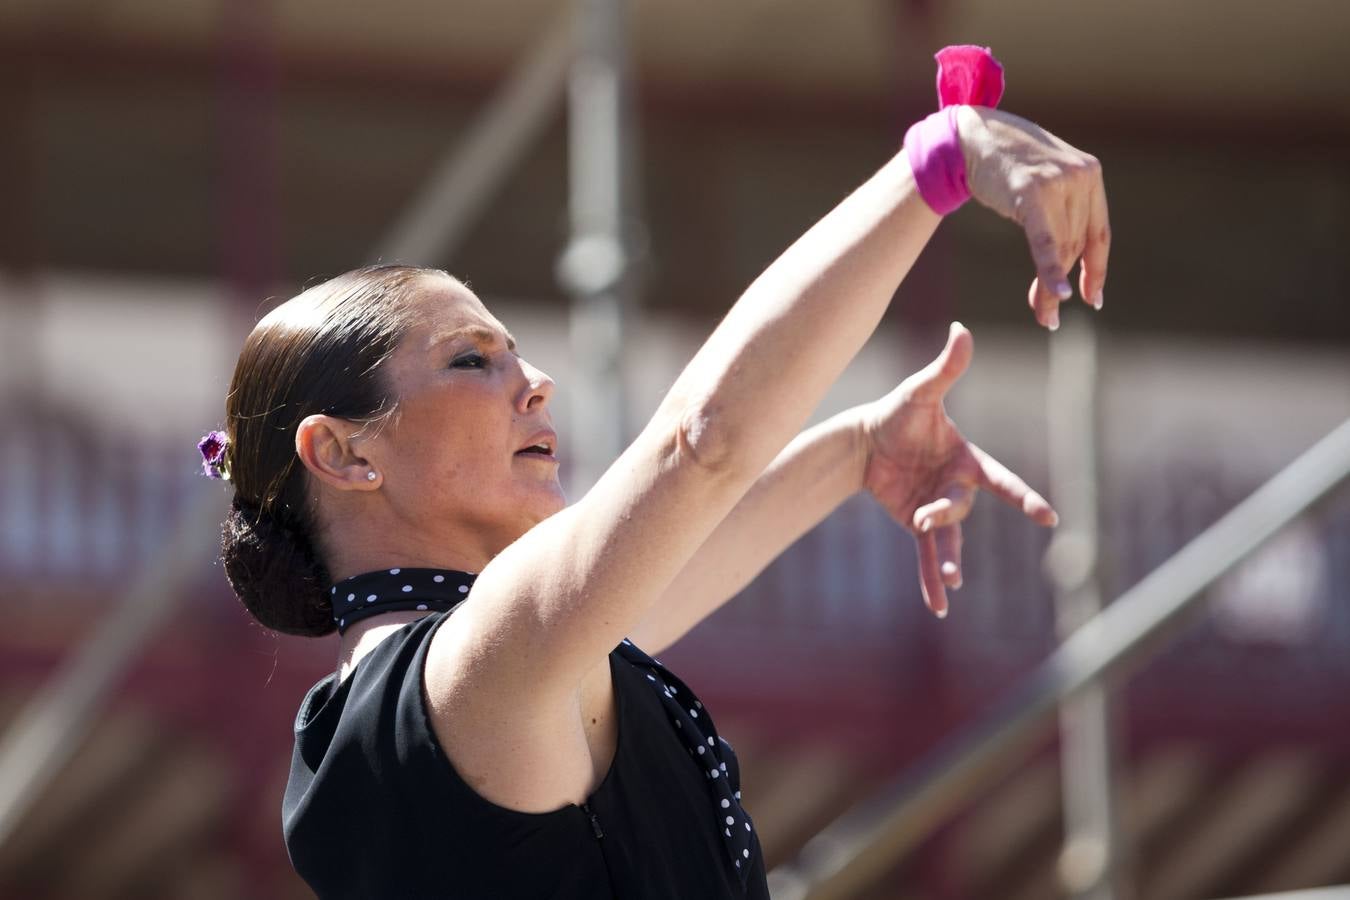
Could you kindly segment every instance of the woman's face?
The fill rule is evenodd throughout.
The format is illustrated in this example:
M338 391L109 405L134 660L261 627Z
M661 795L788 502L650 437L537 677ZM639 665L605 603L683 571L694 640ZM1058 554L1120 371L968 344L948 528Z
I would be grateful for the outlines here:
M371 456L383 478L380 487L398 522L429 536L443 534L451 540L466 529L495 553L565 505L549 402L553 391L553 380L517 355L513 338L466 287L440 277L423 278L415 300L423 314L389 358L387 372L399 409L372 441Z

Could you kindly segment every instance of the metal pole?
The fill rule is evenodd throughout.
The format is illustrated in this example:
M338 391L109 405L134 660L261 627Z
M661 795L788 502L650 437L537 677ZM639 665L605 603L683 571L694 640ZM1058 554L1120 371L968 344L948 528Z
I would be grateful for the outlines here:
M775 883L785 886L784 897L845 898L873 883L935 827L981 791L1005 768L1014 753L1028 746L1060 703L1107 674L1123 674L1158 648L1162 639L1200 599L1205 588L1350 475L1350 423L1348 419L1077 631L987 715L943 743L907 774L831 824L804 847L794 865L775 871Z
M631 150L625 3L621 0L577 0L575 7L577 51L569 82L569 194L570 241L558 260L558 280L573 298L569 326L574 380L570 425L571 487L576 494L586 491L623 449L626 435L622 355L625 311L633 303L632 252Z
M1093 318L1083 315L1068 315L1061 332L1050 341L1047 395L1049 434L1050 486L1061 521L1045 558L1046 569L1055 591L1057 633L1062 642L1101 611L1097 485L1097 343ZM1060 707L1062 803L1065 840L1059 862L1059 877L1067 893L1079 900L1113 900L1122 891L1113 764L1114 749L1109 695L1101 681L1094 681Z

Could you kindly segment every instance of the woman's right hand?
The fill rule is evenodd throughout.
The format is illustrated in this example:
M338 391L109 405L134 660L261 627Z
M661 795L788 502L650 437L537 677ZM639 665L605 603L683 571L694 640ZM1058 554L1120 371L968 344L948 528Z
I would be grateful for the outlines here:
M959 106L956 119L966 165L968 186L977 201L1024 227L1036 269L1027 300L1040 324L1053 330L1059 326L1058 305L1072 296L1068 275L1076 261L1082 260L1079 285L1082 300L1100 309L1110 246L1110 227L1100 164L1095 157L1075 148L1027 120L996 109L976 106Z

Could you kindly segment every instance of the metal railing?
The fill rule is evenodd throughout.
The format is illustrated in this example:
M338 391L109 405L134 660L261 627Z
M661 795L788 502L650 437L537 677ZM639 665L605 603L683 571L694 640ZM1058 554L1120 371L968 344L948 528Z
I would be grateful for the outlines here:
M774 869L769 879L777 900L844 898L875 882L940 824L1012 765L1017 751L1027 748L1053 721L1058 707L1107 675L1118 676L1148 659L1198 602L1209 585L1350 476L1350 423L1348 419L1070 636L1057 650L987 715L942 743L908 772L829 825L804 846L794 861Z
M1271 894L1256 895L1239 898L1233 898L1233 900L1350 900L1350 886L1334 886L1328 887Z

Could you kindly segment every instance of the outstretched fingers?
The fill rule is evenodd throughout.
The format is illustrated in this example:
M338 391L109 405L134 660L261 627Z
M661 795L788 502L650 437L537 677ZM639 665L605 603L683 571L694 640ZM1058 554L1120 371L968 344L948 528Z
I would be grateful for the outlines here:
M962 539L962 529L960 523L939 529L936 533L936 541L940 576L944 585L951 589L959 589L963 583L961 563Z
M941 498L917 508L913 515L912 523L915 530L924 533L957 523L968 515L974 500L975 490L972 486L957 483L948 487Z
M936 536L930 533L916 535L920 582L921 590L925 604L937 617L943 618L947 615L948 605L946 593L942 577Z
M1058 523L1058 515L1050 505L1040 494L1033 490L1018 476L984 451L972 444L970 448L975 457L981 476L981 486L1023 512L1026 516L1042 526L1053 527Z
M969 330L959 322L951 322L947 343L938 356L909 379L913 387L913 396L924 401L939 401L966 371L973 356L973 338Z

